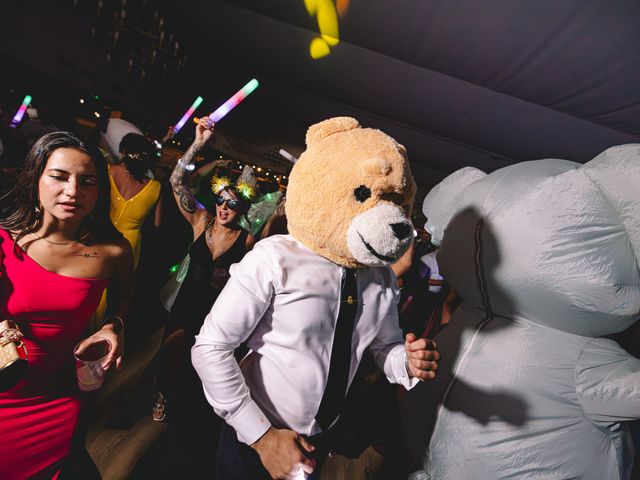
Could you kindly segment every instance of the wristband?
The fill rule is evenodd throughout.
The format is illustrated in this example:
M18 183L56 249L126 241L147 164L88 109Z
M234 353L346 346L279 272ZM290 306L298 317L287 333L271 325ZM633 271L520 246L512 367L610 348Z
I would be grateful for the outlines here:
M125 327L124 320L119 316L115 315L107 318L105 320L102 326L104 327L105 326L109 323L114 323L114 329L116 333L118 333L125 329L123 328ZM119 326L118 328L115 324L116 322Z
M179 160L178 158L177 164L184 169L188 171L193 171L195 168L195 164L188 164L184 162L183 161L181 157Z

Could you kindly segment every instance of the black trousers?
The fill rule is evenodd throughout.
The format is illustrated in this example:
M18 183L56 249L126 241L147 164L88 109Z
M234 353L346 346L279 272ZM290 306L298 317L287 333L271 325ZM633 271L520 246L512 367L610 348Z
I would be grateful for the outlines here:
M259 455L254 449L237 439L237 434L233 428L223 423L218 447L216 477L217 480L270 480L271 477L260 461ZM306 455L316 460L316 467L313 474L306 477L310 480L314 480L318 478L322 466L330 450L326 441L328 437L324 433L307 438L309 442L316 447L314 453Z

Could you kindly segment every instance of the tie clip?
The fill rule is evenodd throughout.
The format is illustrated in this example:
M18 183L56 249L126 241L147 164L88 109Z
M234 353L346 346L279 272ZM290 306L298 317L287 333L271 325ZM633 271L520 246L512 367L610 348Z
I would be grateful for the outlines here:
M341 303L346 303L350 305L352 305L359 302L358 301L358 300L353 297L354 296L349 295L346 300L342 300Z

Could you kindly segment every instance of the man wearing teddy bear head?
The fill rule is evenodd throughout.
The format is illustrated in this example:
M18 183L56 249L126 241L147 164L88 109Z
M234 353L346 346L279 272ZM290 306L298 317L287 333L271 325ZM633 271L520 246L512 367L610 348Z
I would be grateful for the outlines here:
M413 229L407 217L416 190L404 148L379 130L361 128L354 118L337 117L309 127L306 139L307 147L291 172L287 194L286 211L290 235L276 235L263 240L230 271L231 277L206 319L192 350L192 363L200 376L208 401L232 429L223 427L218 458L218 479L302 478L314 470L316 459L321 462L331 445L323 444L341 413L347 391L367 346L389 380L411 389L419 380L434 379L439 357L433 342L410 335L403 342L397 319L398 286L389 264L399 258L413 240ZM251 352L238 365L232 351L245 340Z

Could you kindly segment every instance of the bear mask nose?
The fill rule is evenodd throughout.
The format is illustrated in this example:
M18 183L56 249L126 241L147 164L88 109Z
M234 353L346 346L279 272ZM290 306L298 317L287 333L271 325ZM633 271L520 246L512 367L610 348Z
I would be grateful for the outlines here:
M402 240L408 237L412 232L411 225L407 223L401 222L403 223L395 223L390 225L394 234L398 239Z

